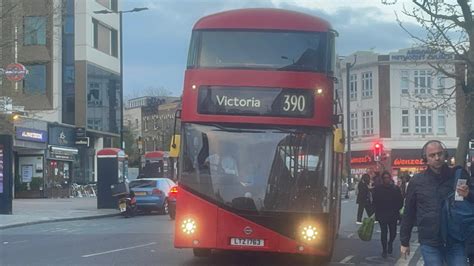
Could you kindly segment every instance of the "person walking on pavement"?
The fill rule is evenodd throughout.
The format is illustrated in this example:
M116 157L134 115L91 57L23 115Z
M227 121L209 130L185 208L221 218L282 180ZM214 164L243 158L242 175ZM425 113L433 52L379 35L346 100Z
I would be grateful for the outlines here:
M395 240L397 231L397 222L399 218L399 212L403 205L403 200L400 189L395 185L393 183L392 178L389 172L385 171L381 174L382 181L382 185L375 187L373 194L373 204L375 212L375 218L379 223L381 231L382 257L386 258L388 254L393 254L393 241ZM389 239L387 243L387 236L389 232Z
M444 243L441 234L441 228L442 202L446 199L448 195L454 191L454 181L456 168L449 168L445 161L448 157L447 149L443 143L437 140L430 140L422 147L422 159L428 166L425 171L416 175L411 179L408 187L400 232L401 247L400 249L402 257L407 257L410 253L409 243L413 226L417 223L418 231L418 239L420 243L420 248L422 256L426 265L435 266L446 263L450 266L457 266L466 265L467 260L463 242L457 240L450 237L448 243ZM468 185L458 186L456 192L466 200L474 203L474 193L469 189Z
M372 205L370 192L369 188L370 180L370 176L367 174L363 174L360 181L359 181L357 189L358 189L357 199L356 202L358 205L357 219L356 223L358 224L362 224L362 218L364 209L365 209L368 216L372 216Z
M405 199L406 198L407 188L410 181L410 176L407 174L406 174L402 177L402 181L400 187L403 199Z

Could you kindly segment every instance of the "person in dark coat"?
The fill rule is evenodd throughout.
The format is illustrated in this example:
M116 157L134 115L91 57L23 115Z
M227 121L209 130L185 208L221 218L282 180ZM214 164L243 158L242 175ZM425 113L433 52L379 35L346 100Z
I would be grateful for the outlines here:
M381 230L381 241L383 252L382 257L386 258L388 254L392 254L393 250L393 243L396 237L397 229L397 222L399 218L399 212L403 205L403 200L401 192L399 188L393 184L391 174L386 171L381 174L382 184L375 187L373 194L373 203L375 210L375 218L379 223ZM390 236L388 242L387 241L388 232Z
M370 176L368 174L364 174L358 184L358 190L357 199L356 203L358 204L357 223L360 224L362 223L362 218L364 209L365 209L368 216L372 216L372 206L370 193L371 193L369 189L370 180Z
M443 238L441 233L442 223L442 204L449 194L455 191L454 187L455 171L460 167L450 168L445 162L449 157L445 145L441 142L437 140L430 140L422 147L422 158L428 167L424 172L419 173L412 178L407 189L404 212L400 229L400 239L401 245L400 250L401 256L406 258L410 253L410 243L412 228L416 225L418 229L418 239L420 244L419 249L426 265L442 265L445 263L450 266L465 265L466 261L465 242L452 238L449 234L447 241ZM464 170L461 178L468 179L468 184L460 186L456 188L457 193L467 201L474 203L474 180L470 180L467 173Z
M402 181L400 187L403 199L404 198L406 197L407 188L410 181L410 175L406 174L402 177Z

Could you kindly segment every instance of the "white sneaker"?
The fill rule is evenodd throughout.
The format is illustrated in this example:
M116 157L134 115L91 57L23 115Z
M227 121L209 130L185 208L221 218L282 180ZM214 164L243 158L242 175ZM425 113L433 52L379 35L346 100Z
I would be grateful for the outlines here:
M374 221L375 224L379 223L377 222L379 221Z
M359 225L362 224L362 222L358 222L358 221L355 223Z

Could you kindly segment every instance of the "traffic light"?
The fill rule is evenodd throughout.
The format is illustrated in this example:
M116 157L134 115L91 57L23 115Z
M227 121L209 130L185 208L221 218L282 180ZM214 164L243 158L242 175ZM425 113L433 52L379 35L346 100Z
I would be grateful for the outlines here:
M380 143L375 143L373 149L374 157L374 161L381 161L383 154L383 145Z

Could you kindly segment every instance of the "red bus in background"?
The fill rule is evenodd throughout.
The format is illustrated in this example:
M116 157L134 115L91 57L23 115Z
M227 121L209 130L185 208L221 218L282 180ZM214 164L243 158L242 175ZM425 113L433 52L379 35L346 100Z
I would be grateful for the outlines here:
M168 178L173 179L173 171L171 168L170 160L168 152L162 151L149 151L144 154L142 158L141 167L139 177L154 178Z
M330 259L339 225L340 207L340 171L333 148L333 74L336 33L326 21L316 17L297 12L274 9L243 9L214 14L200 19L193 28L184 83L181 118L181 146L174 243L176 248L192 248L196 256L210 255L212 250L240 250L307 254Z

